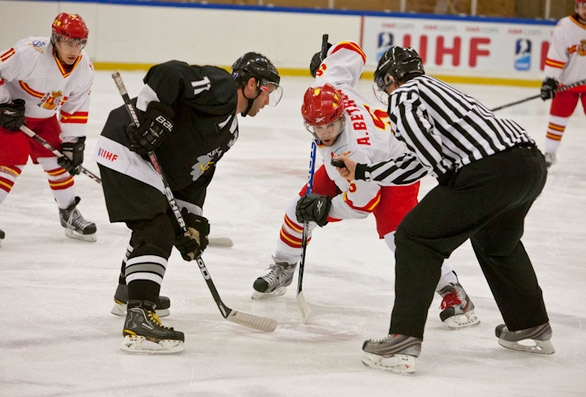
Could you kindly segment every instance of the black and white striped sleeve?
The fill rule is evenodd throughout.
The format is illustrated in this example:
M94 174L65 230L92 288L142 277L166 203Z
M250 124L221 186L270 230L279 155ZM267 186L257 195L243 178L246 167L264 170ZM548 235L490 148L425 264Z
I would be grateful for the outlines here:
M358 164L355 173L356 179L370 181L374 181L382 185L409 185L414 183L423 177L427 174L427 169L419 162L417 158L410 153L406 153L398 157L393 158L387 161L369 165L365 164Z

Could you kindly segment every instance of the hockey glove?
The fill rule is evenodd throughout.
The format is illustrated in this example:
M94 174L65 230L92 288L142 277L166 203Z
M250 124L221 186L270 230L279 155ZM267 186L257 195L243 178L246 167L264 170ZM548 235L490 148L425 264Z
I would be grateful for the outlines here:
M169 106L159 102L150 102L145 113L142 123L138 129L133 123L127 127L127 132L130 142L130 149L135 152L142 155L154 150L162 143L173 128L173 124L174 110Z
M325 226L328 222L327 219L331 205L332 197L321 195L314 193L309 194L301 197L297 203L296 208L296 216L299 222L309 222L314 221L321 227Z
M207 246L208 244L208 237L210 230L210 226L208 220L204 217L190 213L184 208L181 212L187 228L187 233L176 236L174 245L180 252L184 260L190 261L201 255Z
M61 149L64 155L64 156L57 159L58 164L66 170L72 175L77 175L81 172L82 164L84 159L85 137L79 137L76 142L66 142L62 143Z
M0 126L7 130L14 131L18 131L22 125L25 125L25 101L21 99L15 99L10 103L6 103L0 104Z
M311 76L315 79L318 70L320 66L324 59L322 55L321 51L314 54L311 60L309 68ZM327 49L326 54L332 46L330 43L327 43Z
M545 101L545 100L554 98L555 96L555 89L557 88L558 84L553 78L547 78L543 81L541 89L540 94L541 99Z

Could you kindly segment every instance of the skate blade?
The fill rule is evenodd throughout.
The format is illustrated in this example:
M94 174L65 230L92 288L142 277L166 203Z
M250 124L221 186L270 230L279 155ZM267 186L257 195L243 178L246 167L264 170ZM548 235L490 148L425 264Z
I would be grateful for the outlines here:
M126 335L121 346L121 350L127 353L134 354L172 354L179 353L185 350L183 342L178 340L162 340L157 343L150 341L143 336L131 335Z
M452 316L443 321L449 328L454 329L462 328L466 327L473 326L480 324L480 321L476 315L473 310L472 310L464 314L460 314Z
M95 233L93 234L84 235L77 232L73 230L68 228L64 228L65 235L70 238L80 240L82 241L95 242L97 241L97 237Z
M371 368L382 370L403 375L408 375L415 372L415 357L408 355L398 354L387 357L375 354L365 352L361 360L363 364Z
M498 341L499 345L508 349L519 351L532 353L539 354L552 354L556 352L550 340L542 341L538 340L530 339L514 342L507 341L499 338Z
M260 300L271 299L282 296L286 293L287 287L280 287L269 293L264 293L254 290L251 299L256 300Z
M111 314L118 316L126 316L126 311L127 305L122 303L115 302L115 303L111 310ZM158 317L166 317L170 315L170 310L168 309L158 309L154 311L156 313Z

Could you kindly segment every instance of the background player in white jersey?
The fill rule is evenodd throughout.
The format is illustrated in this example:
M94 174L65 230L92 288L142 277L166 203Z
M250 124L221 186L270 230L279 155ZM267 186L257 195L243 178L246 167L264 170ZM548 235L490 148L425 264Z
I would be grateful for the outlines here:
M112 111L98 140L97 155L110 222L124 222L132 233L115 296L118 305L125 304L126 318L123 329L124 340L121 350L132 353L173 353L183 351L184 333L162 325L154 309L169 308L169 299L158 296L173 245L187 262L200 255L207 247L210 225L202 213L207 189L213 178L217 163L235 143L239 137L238 115L255 117L266 105L277 105L282 95L279 72L267 57L255 52L245 54L232 65L232 75L223 69L213 66L190 65L179 61L169 61L152 67L143 80L145 85L134 101L139 114L140 126L132 124L126 108L122 106ZM160 176L150 165L145 156L150 150L155 152L190 234L184 236L168 203Z
M80 200L75 194L73 175L80 174L84 153L85 131L87 122L91 88L94 74L93 67L87 54L83 49L86 44L89 31L80 15L61 13L54 19L51 38L34 36L19 41L14 47L0 53L0 203L6 198L25 166L30 155L33 162L41 165L47 174L50 187L59 208L60 221L68 237L95 242L96 225L85 220L76 207ZM25 124L67 157L59 158L20 131L20 127ZM0 231L0 240L5 234Z
M378 236L394 251L394 235L398 225L406 214L416 205L419 188L418 177L426 172L419 166L405 176L403 182L408 186L379 186L376 182L350 181L340 176L330 161L334 156L344 155L365 163L382 161L391 157L399 157L405 153L405 145L394 138L386 112L378 108L354 89L362 73L366 58L360 47L354 42L342 42L330 47L326 59L321 59L321 53L315 54L310 71L316 79L314 85L306 91L301 111L306 127L315 139L324 163L315 173L312 193L305 197L306 187L291 201L287 209L270 270L266 275L258 278L253 285L253 299L260 299L283 295L292 281L295 269L301 254L303 222L309 222L309 239L316 226L324 227L327 223L347 219L364 219L372 212L376 219ZM441 318L448 326L455 328L471 325L479 322L474 312L474 306L459 283L456 275L448 265L442 267L442 277L437 286L437 292L443 296ZM317 214L320 206L327 209Z
M545 152L546 163L548 167L556 163L556 153L561 143L562 137L570 118L577 106L578 101L582 101L582 106L586 114L586 85L579 86L559 93L554 93L555 88L559 85L568 85L586 79L586 0L576 0L576 12L560 20L554 29L551 44L548 52L544 70L546 78L543 82L540 95L543 100L553 98L551 105L549 122L546 133Z

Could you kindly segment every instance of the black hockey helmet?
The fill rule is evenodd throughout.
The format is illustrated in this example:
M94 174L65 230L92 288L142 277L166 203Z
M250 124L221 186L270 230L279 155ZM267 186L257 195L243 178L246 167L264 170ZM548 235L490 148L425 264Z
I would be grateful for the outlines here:
M413 48L409 47L391 46L381 57L374 73L374 80L378 88L383 91L387 87L395 82L402 82L406 81L405 77L409 78L412 77L425 74L422 60L418 54Z
M248 109L243 113L244 117L250 109L255 99L264 91L269 93L269 106L275 106L280 102L282 95L282 89L279 84L280 82L280 76L277 69L271 61L265 56L256 52L248 52L235 61L232 67L232 76L240 87L244 88L250 78L255 78L257 82L257 96L253 98L246 98L249 102Z
M252 76L258 80L265 80L278 86L280 82L280 77L278 71L271 61L265 56L259 53L253 52L248 52L235 61L232 67L232 74L235 80L240 84L245 84Z

